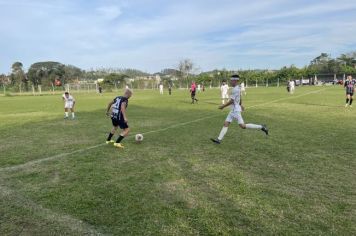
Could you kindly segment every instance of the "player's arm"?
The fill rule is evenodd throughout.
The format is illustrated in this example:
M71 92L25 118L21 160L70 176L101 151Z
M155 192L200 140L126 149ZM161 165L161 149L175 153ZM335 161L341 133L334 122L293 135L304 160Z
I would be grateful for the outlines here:
M114 103L114 101L111 101L108 105L107 107L106 114L108 117L110 115L110 111L111 107Z
M121 112L123 116L125 122L127 123L128 121L126 114L126 102L122 102L121 107Z
M240 102L239 105L240 105L242 111L244 111L244 106L242 105L242 98L241 98L241 94L240 94ZM241 93L241 92L240 92Z
M230 99L226 104L222 105L219 106L219 109L223 109L228 106L229 106L234 103L234 100L232 99Z
M73 109L76 103L75 99L73 99L73 105L72 107Z

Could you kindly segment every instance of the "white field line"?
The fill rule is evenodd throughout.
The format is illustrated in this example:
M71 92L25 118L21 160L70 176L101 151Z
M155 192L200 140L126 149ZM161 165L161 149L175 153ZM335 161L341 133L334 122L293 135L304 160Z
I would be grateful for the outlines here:
M58 154L53 156L48 157L27 162L26 163L13 166L9 167L0 168L0 172L9 171L16 171L21 169L30 167L40 163L57 159L72 155L78 153L97 148L106 145L105 143L100 144L85 148L76 150L71 152ZM144 135L160 132L179 127L194 123L215 117L220 116L221 116L221 113L218 114L197 119L186 122L178 123L174 125L169 126L165 128L145 132ZM317 93L327 89L325 87L324 89L320 89L315 91L309 92L295 96L292 96L288 98L283 98L274 100L264 103L254 105L247 107L247 109L251 109L252 108L266 105L280 101L284 101L286 100L293 99L311 94ZM130 136L128 138L132 137L134 136Z
M79 235L105 235L96 230L93 226L86 223L69 215L57 213L38 204L33 201L26 198L21 195L15 191L8 188L4 186L0 183L0 198L10 202L10 204L14 204L14 205L22 207L28 210L33 214L43 218L48 221L54 224L62 226L68 229L68 228L73 232ZM26 231L26 228L23 229Z

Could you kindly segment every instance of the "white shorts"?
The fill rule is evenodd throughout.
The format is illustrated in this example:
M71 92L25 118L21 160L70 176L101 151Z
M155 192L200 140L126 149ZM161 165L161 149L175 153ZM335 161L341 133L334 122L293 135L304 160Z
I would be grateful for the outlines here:
M67 109L72 109L73 107L73 103L65 103L65 104L64 108Z
M229 97L228 93L223 93L222 95L222 99L229 99Z
M230 111L230 112L227 117L225 121L230 122L230 124L233 120L237 120L238 124L244 124L244 121L242 117L241 112L236 112Z

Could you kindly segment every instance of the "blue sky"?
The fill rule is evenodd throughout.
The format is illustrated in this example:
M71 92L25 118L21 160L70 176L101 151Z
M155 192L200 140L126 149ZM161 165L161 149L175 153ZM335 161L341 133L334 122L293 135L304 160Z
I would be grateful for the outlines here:
M330 53L334 58L340 54L356 50L356 2L352 0L318 0L314 1L298 0L251 0L247 1L237 0L121 0L27 0L0 0L0 73L10 73L12 62L21 61L26 69L33 63L40 61L58 61L65 64L71 64L84 69L107 67L124 68L135 68L149 72L156 72L162 69L177 67L179 61L188 57L195 63L197 72L218 68L235 69L262 68L273 69L292 64L299 66L307 65L311 60L322 52Z

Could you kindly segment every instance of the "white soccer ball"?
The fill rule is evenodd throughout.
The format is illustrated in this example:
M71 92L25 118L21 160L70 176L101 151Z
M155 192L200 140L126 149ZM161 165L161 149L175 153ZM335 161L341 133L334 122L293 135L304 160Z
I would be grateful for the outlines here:
M143 141L143 135L141 134L136 134L135 137L136 142L140 142Z

